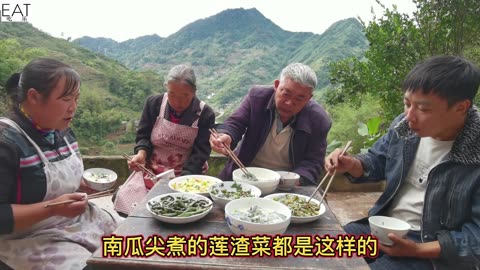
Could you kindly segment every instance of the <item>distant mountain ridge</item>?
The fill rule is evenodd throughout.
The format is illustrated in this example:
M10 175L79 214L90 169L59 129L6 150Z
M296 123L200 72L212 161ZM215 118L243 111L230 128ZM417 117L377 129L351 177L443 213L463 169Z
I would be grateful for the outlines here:
M316 72L319 79L318 91L328 86L328 63L350 56L361 57L368 47L368 42L363 33L363 27L357 19L351 18L336 22L321 35L304 32L290 32L282 29L255 9L243 9L229 9L207 18L198 20L185 26L175 33L165 38L155 35L145 36L121 42L110 39L83 37L73 41L79 45L118 60L129 68L154 70L164 76L172 66L182 63L188 63L193 66L197 74L199 89L198 95L218 109L239 101L253 84L269 84L278 77L281 68L292 62L302 62L312 67Z

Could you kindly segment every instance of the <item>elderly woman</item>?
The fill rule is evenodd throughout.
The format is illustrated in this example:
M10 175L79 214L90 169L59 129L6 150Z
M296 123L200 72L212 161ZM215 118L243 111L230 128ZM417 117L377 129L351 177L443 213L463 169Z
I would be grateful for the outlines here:
M191 67L184 65L179 65L172 68L169 72L166 79L166 93L152 96L147 99L140 122L136 139L135 154L129 163L129 167L135 171L117 193L115 200L115 210L128 215L135 206L146 194L148 190L144 183L144 176L136 164L145 165L157 174L173 168L176 175L204 174L208 168L207 161L211 151L209 140L209 128L213 127L215 120L214 112L207 104L196 97L196 79L194 71Z
M14 269L81 269L85 267L87 258L101 245L101 236L110 234L116 228L116 222L110 214L89 203L86 194L77 192L82 186L83 165L75 135L68 127L74 117L80 92L80 77L70 66L53 59L37 59L30 62L22 71L11 76L7 81L6 90L11 99L13 107L9 117L0 117L0 268L5 269L1 262ZM46 207L50 203L72 200L74 202Z

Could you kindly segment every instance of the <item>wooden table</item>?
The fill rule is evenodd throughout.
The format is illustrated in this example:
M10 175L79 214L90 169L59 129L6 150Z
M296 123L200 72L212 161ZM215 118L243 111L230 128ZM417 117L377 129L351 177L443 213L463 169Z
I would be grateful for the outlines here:
M354 255L349 259L345 254L340 257L324 257L318 256L306 257L298 256L274 257L271 249L272 256L266 257L252 256L242 257L224 257L218 256L204 257L198 256L168 257L155 254L151 256L131 256L123 257L117 256L111 257L108 252L105 258L102 254L104 248L99 248L86 263L94 269L370 269L363 258ZM148 238L159 236L165 240L173 235L189 237L191 235L201 235L205 239L212 235L231 237L231 232L224 220L224 209L215 206L205 218L189 224L171 224L163 223L153 218L145 207L145 202L158 195L171 192L166 183L161 182L154 186L145 199L123 223L115 230L114 235L118 237L143 236L144 241ZM321 237L328 235L334 238L345 232L327 204L326 211L319 220L310 223L300 224L290 224L285 234L292 237L317 235ZM292 192L306 195L310 195L316 187L295 187ZM317 193L316 199L320 199Z

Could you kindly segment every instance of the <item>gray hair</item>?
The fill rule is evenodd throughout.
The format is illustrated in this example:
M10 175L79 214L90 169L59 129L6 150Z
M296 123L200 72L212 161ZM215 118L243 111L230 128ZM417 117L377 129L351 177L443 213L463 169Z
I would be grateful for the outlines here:
M286 78L289 78L294 81L301 84L306 86L311 87L312 91L316 87L317 83L317 78L315 72L308 66L301 63L292 63L287 66L281 71L280 76L280 81L282 81Z
M186 83L192 87L195 92L196 88L196 77L193 68L187 65L181 64L183 65L178 65L171 68L166 78L165 83L168 84L168 83L173 81Z

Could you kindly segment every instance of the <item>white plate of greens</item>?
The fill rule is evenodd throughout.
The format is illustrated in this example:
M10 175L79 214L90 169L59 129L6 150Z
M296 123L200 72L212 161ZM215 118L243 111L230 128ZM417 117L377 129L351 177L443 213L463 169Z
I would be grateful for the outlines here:
M180 193L168 193L157 196L149 200L146 205L148 211L151 213L153 217L163 222L175 224L183 224L196 221L206 216L211 211L213 202L205 196L191 193Z
M266 199L270 199L275 201L280 202L288 207L292 212L291 223L304 223L311 222L320 218L323 213L325 213L326 209L323 203L319 208L319 201L315 199L311 199L308 205L306 203L309 197L304 195L291 193L275 193L277 194L272 194L265 197Z

